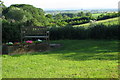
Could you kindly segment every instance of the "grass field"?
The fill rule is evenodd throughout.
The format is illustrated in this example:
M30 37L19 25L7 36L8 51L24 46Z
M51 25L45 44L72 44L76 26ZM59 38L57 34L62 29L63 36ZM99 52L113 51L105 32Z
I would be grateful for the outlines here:
M62 47L49 51L45 52L28 54L20 55L11 55L13 56L7 55L3 55L3 67L2 65L3 70L2 74L3 78L118 78L118 41L112 40L111 41L105 40L61 40L57 41L53 41L50 43L58 43L62 44Z
M97 17L103 13L96 13L91 15L94 17ZM105 13L104 12L104 14L105 14Z
M109 19L96 21L95 24L104 23L107 25L110 24L118 24L119 22L118 21L118 17L114 18L111 18ZM83 26L87 28L88 27L92 24L90 23L85 23L87 24L75 25L73 26L75 27L79 27Z

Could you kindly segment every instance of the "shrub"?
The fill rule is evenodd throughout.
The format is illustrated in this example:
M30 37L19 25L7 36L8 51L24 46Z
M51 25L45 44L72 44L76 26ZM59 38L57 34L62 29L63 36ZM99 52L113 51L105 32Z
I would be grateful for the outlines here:
M95 25L86 29L87 28L81 27L73 27L70 25L69 25L62 27L52 27L48 29L50 32L50 39L52 40L67 39L80 39L78 40L83 39L118 39L119 37L119 24L109 25L102 24L98 24L96 25ZM3 21L2 36L3 40L2 38L3 42L10 42L8 41L13 42L20 41L20 26L21 26L20 24L10 23L6 21Z
M2 41L5 42L11 41L12 42L16 41L20 41L20 25L17 23L10 23L6 21L3 20L2 24L3 22L2 27Z
M119 35L118 36L119 31L118 29L119 25L115 24L117 25L110 25L98 24L92 27L90 27L86 29L83 27L73 27L69 25L64 27L56 27L48 29L50 30L50 38L51 40L66 39L118 39Z

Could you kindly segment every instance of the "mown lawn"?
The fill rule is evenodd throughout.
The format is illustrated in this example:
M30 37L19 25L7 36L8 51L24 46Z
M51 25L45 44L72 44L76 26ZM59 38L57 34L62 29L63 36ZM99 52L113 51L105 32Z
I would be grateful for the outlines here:
M58 43L62 44L62 47L60 48L45 52L28 54L20 55L11 55L13 56L7 55L3 55L3 60L2 65L3 63L2 70L3 70L2 73L3 78L118 78L118 41L112 40L70 40L59 40L57 41L53 41L50 43Z

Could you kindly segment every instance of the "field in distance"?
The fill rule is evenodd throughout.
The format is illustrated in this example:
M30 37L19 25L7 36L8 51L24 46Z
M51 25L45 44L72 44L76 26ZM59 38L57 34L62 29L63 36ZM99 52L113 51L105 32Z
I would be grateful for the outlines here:
M103 23L106 25L111 24L118 24L119 22L118 21L118 17L114 18L111 18L109 19L96 21L93 23L92 24L96 24ZM78 25L74 25L74 27L82 27L80 26L86 27L86 28L90 26L91 24L92 23L86 23L84 24Z

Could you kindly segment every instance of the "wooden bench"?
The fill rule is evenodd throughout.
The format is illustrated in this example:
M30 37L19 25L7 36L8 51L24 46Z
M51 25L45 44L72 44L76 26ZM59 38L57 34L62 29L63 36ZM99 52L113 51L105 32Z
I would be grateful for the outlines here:
M30 26L26 27L22 26L21 29L21 41L22 41L26 38L37 38L41 39L42 38L46 40L47 42L49 39L49 32L46 27L34 26Z

